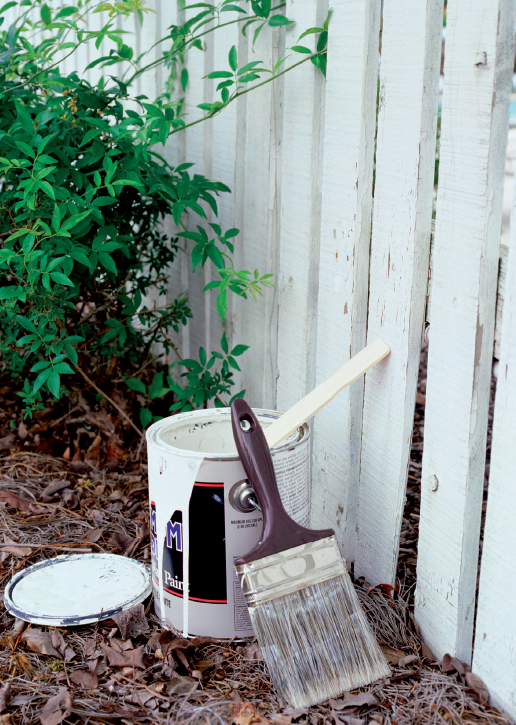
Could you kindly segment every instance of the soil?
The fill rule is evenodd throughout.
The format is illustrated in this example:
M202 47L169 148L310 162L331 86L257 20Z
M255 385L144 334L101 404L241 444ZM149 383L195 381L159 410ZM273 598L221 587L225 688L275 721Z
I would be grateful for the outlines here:
M110 620L68 629L28 625L0 608L0 725L77 723L106 724L150 722L200 725L206 723L301 725L398 725L450 723L512 723L487 703L488 693L466 664L448 656L438 662L422 642L413 619L412 605L415 581L426 380L426 350L423 350L401 541L397 586L382 585L372 588L362 580L355 582L356 591L392 669L391 676L341 697L307 709L295 710L280 700L274 692L262 654L255 641L216 641L205 637L186 640L162 629L154 615L152 600ZM105 401L79 398L40 414L32 421L21 421L13 392L5 385L0 391L0 562L0 587L2 591L14 573L44 559L71 552L108 552L134 557L150 566L149 529L145 445Z

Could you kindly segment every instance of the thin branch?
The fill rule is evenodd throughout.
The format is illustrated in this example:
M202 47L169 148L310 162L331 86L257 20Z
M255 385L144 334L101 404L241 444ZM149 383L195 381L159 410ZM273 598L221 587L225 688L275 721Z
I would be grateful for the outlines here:
M227 102L214 112L188 124L186 124L170 132L169 137L179 132L212 118L216 117L222 111L232 102L238 98L262 86L271 82L309 60L315 57L327 52L325 48L306 57L278 73L271 76L267 79L263 81L236 93Z
M133 428L140 436L143 436L144 434L134 423L131 419L115 401L110 397L93 382L76 364L72 362L72 365L77 372L101 395L115 408L118 412Z

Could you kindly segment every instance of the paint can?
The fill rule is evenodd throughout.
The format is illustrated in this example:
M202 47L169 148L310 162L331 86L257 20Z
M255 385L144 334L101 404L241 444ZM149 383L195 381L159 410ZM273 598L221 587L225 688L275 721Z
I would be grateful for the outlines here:
M151 529L152 575L156 614L164 627L188 636L209 636L221 639L254 637L247 609L233 565L234 559L251 549L260 539L263 523L233 440L230 408L188 412L175 415L154 423L147 432ZM302 525L309 526L310 501L309 427L306 423L271 451L282 500L288 513ZM274 411L254 410L264 429L282 414Z

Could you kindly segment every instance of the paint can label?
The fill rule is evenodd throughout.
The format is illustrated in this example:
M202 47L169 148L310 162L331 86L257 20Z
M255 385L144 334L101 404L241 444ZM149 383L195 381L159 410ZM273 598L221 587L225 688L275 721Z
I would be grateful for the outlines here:
M212 449L230 436L223 430L226 425L232 440L228 411L199 411L181 416L160 423L165 429L158 446L148 434L152 569L156 613L165 627L182 632L183 626L185 563L188 559L188 631L190 635L210 636L222 639L234 637L250 637L254 634L239 580L234 571L234 560L254 546L261 536L263 521L261 512L249 503L250 487L241 463L236 457L218 458L216 454L205 453L190 482L178 474L178 448L188 451ZM288 513L302 525L308 526L310 501L309 434L305 425L294 442L271 452L281 497ZM274 412L261 411L263 417L278 417ZM193 468L190 463L181 464L183 472ZM163 441L172 448L167 452ZM183 490L192 491L185 498ZM188 543L183 537L188 529Z

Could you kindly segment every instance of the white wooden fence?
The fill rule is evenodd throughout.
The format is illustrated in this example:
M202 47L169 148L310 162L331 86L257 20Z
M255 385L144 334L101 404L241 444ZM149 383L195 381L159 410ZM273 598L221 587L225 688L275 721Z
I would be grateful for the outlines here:
M223 228L238 227L236 262L240 268L274 273L276 287L258 301L232 304L225 331L233 340L251 345L238 381L253 406L286 409L378 335L393 348L389 357L319 413L313 427L312 525L336 527L344 555L355 562L355 572L374 584L394 581L405 495L421 341L426 319L430 324L420 528L415 615L424 639L438 658L448 652L470 663L489 688L494 703L516 717L516 527L512 520L516 504L516 214L513 219L502 307L498 299L499 370L486 523L473 643L488 409L494 337L504 169L515 44L516 0L448 0L439 173L433 251L430 255L434 167L444 0L384 0L380 70L378 62L381 0L334 0L330 31L327 82L310 63L240 99L217 118L174 136L165 149L170 162L195 161L195 170L227 184L234 192L221 198L219 218ZM204 53L193 51L187 61L191 81L186 100L190 120L198 116L198 103L215 100L213 81L199 79L214 69L226 68L229 47L237 45L240 63L261 58L269 67L303 29L321 24L327 12L327 0L287 0L286 14L297 23L285 30L264 28L253 50L235 25L207 36ZM184 356L217 346L222 330L210 293L201 293L212 272L191 274L188 243L171 278L171 295L186 290L195 316L178 341ZM152 0L143 28L131 20L139 51L149 48L179 16L173 0ZM137 90L153 98L161 88L165 72L159 68L140 77ZM88 57L67 61L67 70L84 67ZM375 133L377 138L373 213L373 180ZM430 277L431 307L426 305ZM100 71L87 72L93 82Z

